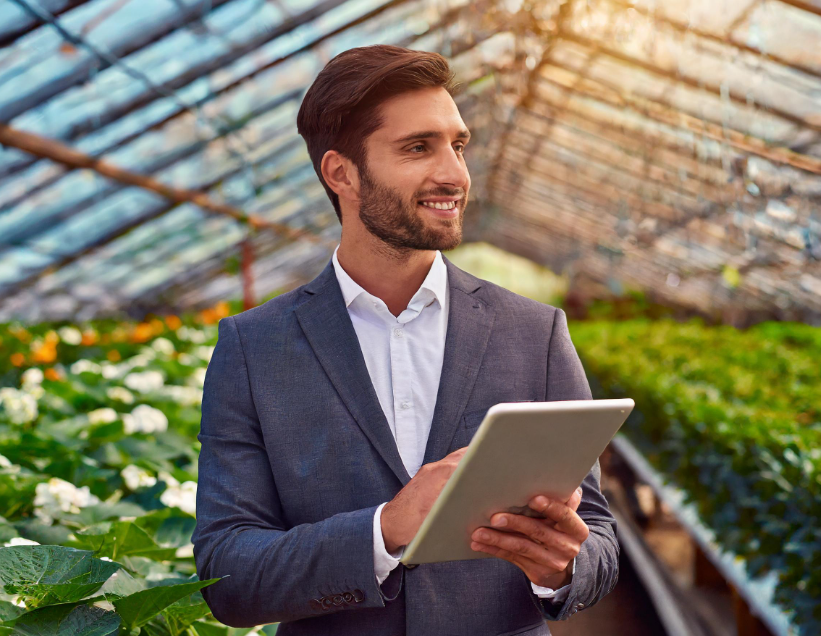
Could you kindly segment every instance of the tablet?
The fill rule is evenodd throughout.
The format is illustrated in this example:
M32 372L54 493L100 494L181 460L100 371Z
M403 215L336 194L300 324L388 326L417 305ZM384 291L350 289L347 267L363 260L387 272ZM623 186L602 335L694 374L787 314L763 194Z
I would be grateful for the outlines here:
M457 467L443 488L429 513L399 560L406 565L494 557L487 553L470 549L471 535L478 526L490 526L490 517L497 512L505 511L537 517L542 516L528 507L527 502L539 493L567 500L581 483L634 407L634 400L616 399L499 403L489 409Z

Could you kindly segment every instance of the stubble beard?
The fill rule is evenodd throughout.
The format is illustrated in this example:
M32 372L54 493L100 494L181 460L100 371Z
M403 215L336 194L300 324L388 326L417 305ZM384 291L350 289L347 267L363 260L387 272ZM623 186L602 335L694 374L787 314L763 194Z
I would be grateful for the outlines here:
M375 181L365 166L359 169L361 187L359 216L366 229L374 236L395 250L401 252L412 250L449 250L458 246L462 240L462 226L465 208L462 200L456 201L461 207L458 217L454 219L442 219L431 216L432 222L426 220L416 201L406 201L393 189Z

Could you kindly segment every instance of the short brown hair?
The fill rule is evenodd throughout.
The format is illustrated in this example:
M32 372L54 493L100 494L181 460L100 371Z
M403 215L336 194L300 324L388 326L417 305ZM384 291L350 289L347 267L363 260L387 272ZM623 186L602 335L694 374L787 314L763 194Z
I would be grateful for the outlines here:
M384 121L379 111L380 104L389 98L408 91L429 87L443 87L454 97L461 85L454 83L454 75L444 57L437 53L418 51L392 45L381 44L350 49L338 54L326 64L306 93L297 116L297 131L305 140L315 170L341 222L342 218L338 195L327 185L321 173L321 160L328 150L332 149L349 158L361 172L366 166L365 140L383 125Z

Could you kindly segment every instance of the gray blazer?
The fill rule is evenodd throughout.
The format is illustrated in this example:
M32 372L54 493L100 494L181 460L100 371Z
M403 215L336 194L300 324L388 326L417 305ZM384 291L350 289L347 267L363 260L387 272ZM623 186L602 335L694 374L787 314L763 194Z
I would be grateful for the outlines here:
M374 389L331 261L313 281L249 310L220 320L218 340L205 377L201 424L196 526L192 539L197 572L200 579L228 576L201 591L216 620L241 628L281 621L279 636L313 635L549 635L545 620L561 620L597 602L617 584L619 551L614 519L601 492L598 461L583 482L583 497L578 511L591 530L577 559L569 596L561 606L535 596L526 575L512 563L496 558L396 567L380 587L374 575L372 528L376 506L393 498L409 479ZM448 272L450 307L442 373L424 463L435 461L468 444L487 410L498 402L591 399L591 390L568 332L565 313L468 274L444 258Z

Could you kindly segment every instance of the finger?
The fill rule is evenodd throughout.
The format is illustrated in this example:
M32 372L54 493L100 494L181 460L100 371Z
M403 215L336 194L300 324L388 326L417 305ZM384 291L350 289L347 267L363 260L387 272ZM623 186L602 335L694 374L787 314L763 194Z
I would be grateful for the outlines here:
M571 559L546 549L542 546L521 535L516 535L512 533L498 532L488 528L479 528L471 537L473 541L500 548L545 567L558 571L564 570Z
M553 528L548 522L522 515L503 513L498 513L491 518L492 528L507 532L512 532L536 542L547 548L571 559L577 557L580 547L579 541L564 533ZM496 521L505 521L504 525L496 525Z
M532 507L546 517L554 522L554 526L556 530L566 533L582 542L587 539L589 532L588 527L575 511L562 502L539 495L532 500Z
M472 542L470 547L475 550L484 552L511 562L522 570L532 582L538 585L547 585L549 577L565 570L567 566L559 570L537 563L518 554L497 546L490 545L482 543Z
M582 487L580 485L574 492L571 496L566 503L566 505L576 512L580 504L583 493Z

